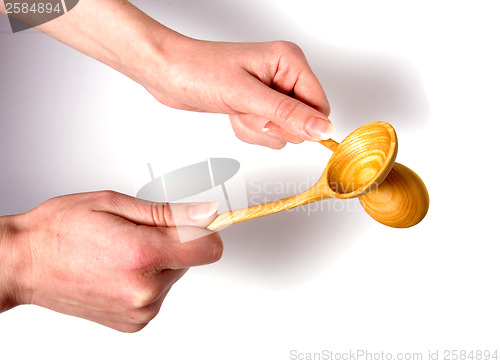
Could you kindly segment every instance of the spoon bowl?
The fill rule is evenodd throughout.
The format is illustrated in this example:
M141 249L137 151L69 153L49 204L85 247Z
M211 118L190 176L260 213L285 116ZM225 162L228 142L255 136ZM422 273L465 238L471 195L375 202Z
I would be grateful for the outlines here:
M360 197L360 202L364 209L372 218L381 223L388 226L398 228L405 228L413 226L417 224L426 216L429 206L429 197L427 189L421 178L413 171L409 168L399 163L395 163L389 174L379 186Z
M397 152L397 139L395 131L390 124L383 122L374 122L365 125L355 130L338 145L325 170L324 176L328 181L332 197L344 199L358 197L366 193L383 181L393 166Z
M425 217L429 207L429 196L425 185L421 178L413 171L407 167L399 163L395 163L384 180L376 186L372 184L372 188L364 194L359 196L361 205L372 218L381 223L388 226L398 228L407 228L416 225ZM330 139L319 142L337 154L340 144Z

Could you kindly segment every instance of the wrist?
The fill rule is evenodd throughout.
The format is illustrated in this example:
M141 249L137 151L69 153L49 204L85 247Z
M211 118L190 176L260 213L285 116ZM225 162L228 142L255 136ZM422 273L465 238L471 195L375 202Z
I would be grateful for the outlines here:
M155 31L149 31L145 30L142 39L142 43L138 49L134 50L136 57L124 56L128 58L121 60L123 69L115 68L144 87L150 92L154 94L154 90L159 87L163 90L164 86L168 88L168 83L179 76L175 72L177 63L180 57L185 63L186 57L190 56L188 50L191 44L197 40L183 35L151 19L153 23L147 26L147 22L142 24L141 27L151 27ZM139 28L137 31L142 32Z
M21 237L21 229L18 223L21 215L5 216L0 217L0 313L23 303L22 297L23 295L22 282L27 272L27 266L25 257L25 249L26 245Z
M142 33L141 40L141 44L129 54L124 54L120 60L120 66L113 67L130 78L147 88L152 85L156 85L159 79L163 79L164 74L170 72L174 58L184 51L185 44L193 39L187 37L152 20L153 24L149 26L155 29L152 31L137 29L137 32ZM146 22L138 28L146 27Z
M110 30L107 35L106 40L101 46L104 50L94 57L137 82L143 84L158 76L156 72L159 64L166 61L165 54L165 47L169 47L174 52L179 39L187 38L153 19L139 9L129 3L126 4L117 4L117 13L119 13L121 18L119 24L117 24L121 31L117 34L114 29Z

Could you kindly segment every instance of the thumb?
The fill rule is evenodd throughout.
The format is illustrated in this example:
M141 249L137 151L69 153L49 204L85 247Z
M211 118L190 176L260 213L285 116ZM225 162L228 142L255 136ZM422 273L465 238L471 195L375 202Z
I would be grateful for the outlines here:
M110 191L105 191L102 195L98 195L95 202L99 211L111 213L117 215L137 224L142 225L162 227L184 225L188 226L205 227L209 225L215 217L219 205L218 202L178 203L157 203L149 201L137 199L133 197L119 193Z
M335 130L334 126L327 117L319 111L297 99L291 97L277 91L254 79L253 81L252 94L246 101L246 113L257 114L273 122L292 134L304 140L317 141L324 140L332 138Z

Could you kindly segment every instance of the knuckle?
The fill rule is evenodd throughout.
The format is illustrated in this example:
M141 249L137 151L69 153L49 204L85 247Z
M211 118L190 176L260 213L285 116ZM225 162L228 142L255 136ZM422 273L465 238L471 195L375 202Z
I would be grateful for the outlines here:
M119 331L126 333L135 333L140 331L146 327L147 326L147 322L146 324L128 324L121 326L123 327L118 328Z
M158 295L155 289L140 285L131 291L130 300L130 306L134 309L142 309L153 303L157 299Z
M117 203L118 193L114 191L110 190L101 190L103 191L98 191L93 193L93 196L94 200L102 204L108 205L112 205Z
M121 295L124 299L124 304L131 309L141 309L155 302L162 292L162 288L156 282L158 274L162 269L147 262L146 259L141 257L130 266L128 267L129 272L124 274L123 278L121 279L122 293Z
M279 101L277 106L275 110L276 120L285 123L289 124L289 123L293 122L294 116L300 106L300 102L292 98L286 97Z
M296 43L289 41L281 40L280 40L272 42L274 46L274 47L282 51L287 52L298 53L303 54L302 50Z
M128 254L128 258L126 261L126 269L133 272L142 270L148 267L150 264L149 254L144 247L139 244L134 244L134 246L130 247L130 250Z
M168 226L174 224L172 210L169 204L151 204L151 215L154 223L158 226Z
M273 42L273 46L276 51L282 55L288 55L297 57L304 58L304 53L300 47L295 43L289 41L279 40L281 41L277 41Z
M159 311L160 310L149 308L142 308L144 309L139 309L131 315L131 318L132 324L139 325L146 325L154 319L157 315Z

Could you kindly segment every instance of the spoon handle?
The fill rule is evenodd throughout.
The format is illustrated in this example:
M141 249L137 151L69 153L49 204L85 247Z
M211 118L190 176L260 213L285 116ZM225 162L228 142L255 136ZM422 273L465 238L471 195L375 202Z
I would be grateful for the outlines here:
M331 150L334 151L336 150L339 144L339 143L331 139L326 139L328 140L319 141L319 143L320 143Z
M319 195L311 190L308 190L297 195L266 203L223 213L217 216L215 220L206 228L213 231L241 222L275 213L320 200L326 197ZM334 152L340 144L331 139L321 141L319 142Z
M275 213L302 205L321 200L322 199L329 198L316 193L311 189L297 195L266 203L223 213L217 216L215 220L206 228L213 231L214 231L236 223L241 222Z

